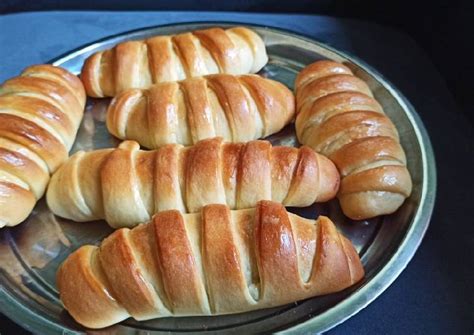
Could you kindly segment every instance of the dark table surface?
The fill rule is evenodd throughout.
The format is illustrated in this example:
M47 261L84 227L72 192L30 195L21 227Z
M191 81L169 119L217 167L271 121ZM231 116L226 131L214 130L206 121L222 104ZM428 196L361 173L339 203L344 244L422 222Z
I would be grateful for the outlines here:
M358 314L329 332L333 334L472 334L474 330L474 220L470 212L473 207L474 189L470 174L474 172L474 133L472 124L460 113L442 78L424 53L410 37L402 32L378 25L364 22L309 15L253 14L231 13L149 12L45 12L5 15L0 17L0 82L19 73L27 65L45 62L72 49L110 35L134 29L155 25L179 22L219 20L245 22L284 28L307 35L361 58L376 69L404 93L414 106L421 117L430 135L436 156L438 175L438 187L436 204L431 223L424 240L410 264L395 282L376 300ZM20 334L23 330L5 317L0 315L0 334Z

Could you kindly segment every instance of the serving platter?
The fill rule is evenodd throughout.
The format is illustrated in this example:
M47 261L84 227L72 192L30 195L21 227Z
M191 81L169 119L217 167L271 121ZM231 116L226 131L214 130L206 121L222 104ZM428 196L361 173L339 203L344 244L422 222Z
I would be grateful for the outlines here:
M264 39L270 61L259 74L282 82L292 89L295 76L304 66L319 59L330 59L343 62L367 82L388 115L396 125L407 156L409 170L413 179L413 193L396 213L371 220L354 222L344 217L336 200L306 208L290 208L289 210L305 217L314 218L321 214L328 215L353 243L361 256L366 272L365 279L355 286L340 293L309 299L277 308L226 316L166 318L142 322L129 319L120 324L94 333L125 334L172 332L250 333L284 331L293 332L321 332L333 327L356 313L372 301L390 285L407 265L419 245L428 226L434 203L436 184L434 157L425 128L413 108L398 90L373 69L362 61L314 40L282 30L258 26L252 26ZM46 334L83 332L88 331L76 323L62 308L55 285L55 273L58 266L68 255L83 244L96 244L113 231L105 222L77 223L53 216L42 199L37 205L27 221L16 227L0 229L0 311L20 324L36 333ZM143 39L153 35L172 34L214 26L229 27L240 23L211 22L207 23L189 23L148 28L107 38L59 57L51 62L78 74L85 59L94 52L105 49L125 40ZM115 147L120 142L107 133L104 121L109 99L88 99L85 116L71 152L107 147ZM274 144L298 146L293 126L291 125L269 138Z

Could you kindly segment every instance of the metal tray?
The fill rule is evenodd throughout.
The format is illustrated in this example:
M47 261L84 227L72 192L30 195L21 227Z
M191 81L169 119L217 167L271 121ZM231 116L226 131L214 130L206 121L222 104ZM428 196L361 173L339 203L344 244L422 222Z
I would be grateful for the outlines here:
M289 208L293 212L312 219L323 213L329 216L343 233L352 240L360 254L366 271L366 278L356 286L336 294L309 299L277 308L226 316L167 318L141 322L129 319L117 325L95 333L120 334L137 334L153 332L188 332L243 333L272 332L285 330L293 332L319 332L327 330L342 322L362 309L384 291L397 277L409 262L420 243L428 225L433 208L436 185L435 166L432 148L425 129L414 109L398 91L370 66L355 58L316 41L285 31L258 26L253 27L264 38L270 60L260 74L281 81L292 89L296 73L306 65L318 59L326 58L346 63L357 75L367 81L375 96L398 128L402 144L406 151L408 163L414 186L412 195L395 214L366 221L353 222L343 216L336 201L301 209ZM86 331L71 318L62 308L55 285L55 273L58 266L69 254L83 244L97 243L112 231L104 222L77 223L55 217L42 200L37 205L27 221L14 228L8 228L0 230L0 311L34 333L70 333ZM159 34L171 34L213 26L228 27L239 23L212 22L208 23L191 23L154 27L113 36L81 48L51 61L55 65L61 66L75 73L79 73L84 60L92 53L126 40L140 39ZM72 151L116 146L118 141L108 134L104 122L108 100L89 99L85 116ZM291 124L279 133L269 138L274 144L297 145L294 129Z

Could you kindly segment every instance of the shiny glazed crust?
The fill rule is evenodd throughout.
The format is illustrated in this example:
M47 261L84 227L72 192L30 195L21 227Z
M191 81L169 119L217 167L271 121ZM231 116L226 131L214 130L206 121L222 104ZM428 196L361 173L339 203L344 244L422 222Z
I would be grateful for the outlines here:
M229 142L244 142L264 137L279 131L293 119L295 114L295 100L292 92L281 83L255 75L247 75L237 76L225 74L219 74L187 79L179 82L168 82L155 85L148 89L133 89L125 91L114 98L108 109L107 116L107 127L110 133L119 138L133 140L148 148L157 148L163 145L173 143L191 146L201 140L218 136Z
M21 75L8 80L0 85L0 227L16 225L26 219L38 199L43 195L50 176L68 156L68 152L71 147L81 120L85 103L85 93L82 84L78 78L64 69L48 65L37 65L26 68Z
M406 166L406 158L396 129L379 104L373 97L372 93L366 83L352 74L351 70L342 64L331 61L318 61L308 66L299 73L295 82L297 106L296 131L299 141L331 159L336 165L341 174L341 185L338 196L343 212L352 219L364 219L395 212L410 194L412 189L412 181Z
M363 279L364 271L358 255L350 241L340 234L329 219L321 216L315 221L302 218L287 212L281 204L261 200L254 209L231 211L226 205L213 204L204 207L200 213L183 214L175 210L165 211L155 215L150 223L140 225L131 230L126 228L118 230L104 240L100 246L83 246L68 257L57 272L57 284L63 304L76 321L89 328L103 328L121 321L131 316L138 320L172 316L229 314L277 306L319 295L340 291Z
M267 63L268 59L263 41L257 34L248 28L240 27L236 27L228 29L213 28L169 36L157 36L141 41L130 41L118 44L114 48L98 52L89 57L84 64L81 75L87 94L93 97L112 97L128 89L135 88L147 88L156 83L182 80L187 78L219 73L236 74L256 73Z
M220 137L201 141L189 148L178 145L167 145L153 151L141 151L137 142L125 141L116 149L106 149L89 152L79 152L72 156L53 176L47 192L47 201L50 208L56 215L77 221L104 219L113 227L132 227L139 223L148 221L154 213L165 210L176 209L182 212L199 212L204 205L215 203L226 204L232 209L253 208L259 200L273 200L288 206L302 207L329 200L335 196L339 186L339 175L335 166L330 160L308 148L274 147L268 141L253 141L246 143L225 143Z

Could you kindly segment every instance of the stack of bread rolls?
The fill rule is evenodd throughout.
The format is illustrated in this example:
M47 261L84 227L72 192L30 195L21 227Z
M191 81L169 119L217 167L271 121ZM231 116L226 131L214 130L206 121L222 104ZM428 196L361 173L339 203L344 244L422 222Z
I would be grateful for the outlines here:
M229 314L276 306L311 297L343 290L360 281L364 275L362 263L352 243L339 233L329 218L321 216L316 220L305 219L286 211L285 206L304 207L338 197L345 214L354 219L363 219L394 212L411 193L411 180L395 126L388 118L366 84L342 64L328 61L317 62L302 70L296 80L296 96L284 85L256 74L268 61L264 41L256 32L243 26L228 29L214 28L167 36L157 36L141 41L129 41L91 55L84 63L80 80L65 70L47 65L32 67L2 85L0 91L0 226L15 225L26 218L49 184L46 203L54 214L77 222L104 220L117 230L98 246L83 246L71 254L58 269L57 283L62 303L76 321L89 328L103 328L131 317L140 320L162 317ZM112 135L124 141L118 147L87 152L79 151L66 161L84 110L85 92L92 98L112 97L107 114L107 128ZM274 146L261 139L278 132L295 118L300 148Z

